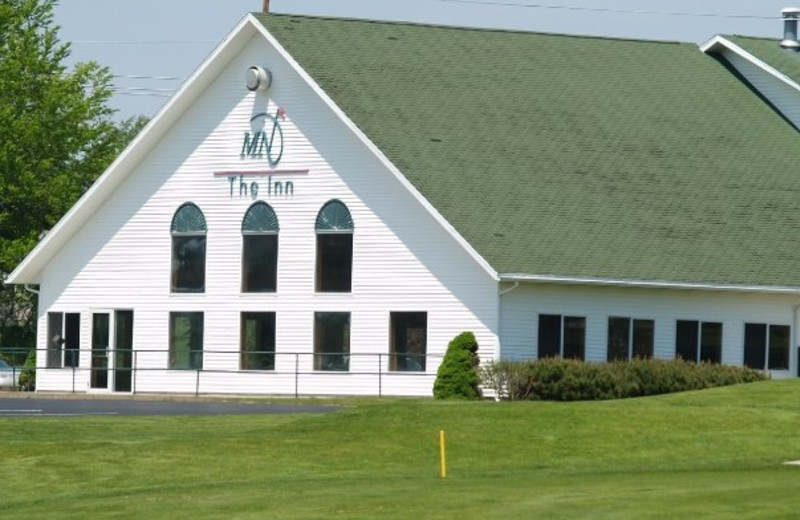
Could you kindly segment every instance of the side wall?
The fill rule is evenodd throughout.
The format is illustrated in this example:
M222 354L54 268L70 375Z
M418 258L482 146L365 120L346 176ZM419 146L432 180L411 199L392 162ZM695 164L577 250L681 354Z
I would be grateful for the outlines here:
M526 283L500 297L501 319L502 357L506 359L533 359L537 358L538 314L557 314L586 317L586 361L604 362L607 358L608 323L609 317L655 320L654 357L662 359L673 359L675 355L676 320L692 320L723 323L722 363L742 366L744 357L744 323L761 323L792 326L790 349L790 371L774 373L776 377L794 376L797 372L795 306L800 305L800 299L777 295L687 290L649 289Z
M81 391L88 390L93 311L121 309L133 310L136 377L135 392L179 392L299 394L363 394L430 395L437 367L450 339L464 329L476 332L484 359L495 357L497 345L497 285L489 273L458 244L347 127L285 60L260 37L255 37L72 240L55 257L44 272L41 286L38 349L47 348L47 312L81 312L81 355L79 370L40 370L38 390ZM315 221L319 209L330 199L339 199L348 206L355 223L352 293L314 293ZM271 204L279 220L278 290L273 294L241 294L242 217L256 198ZM204 294L170 294L170 223L177 208L188 200L200 206L207 223L206 289ZM251 131L251 117L267 111L274 116L279 106L287 112L282 124L285 146L283 157L271 181L293 182L293 195L269 193L269 175L246 177L247 183L259 182L258 196L247 194L220 172L270 171L265 160L241 157L244 132ZM428 312L427 349L429 356L426 373L388 373L390 315L394 311ZM351 312L350 373L314 373L312 366L314 312L321 311ZM241 311L276 312L276 372L238 372ZM192 371L167 371L169 312L204 311L204 372L199 377ZM257 63L271 70L274 80L267 94L247 92L243 81L245 69Z

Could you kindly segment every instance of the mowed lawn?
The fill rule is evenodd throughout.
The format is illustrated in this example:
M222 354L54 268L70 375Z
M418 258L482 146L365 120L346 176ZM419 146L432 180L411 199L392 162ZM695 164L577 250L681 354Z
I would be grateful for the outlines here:
M115 518L166 519L515 519L775 519L800 517L800 467L783 466L783 461L800 459L800 380L771 382L651 398L589 403L464 403L385 399L344 401L341 412L323 415L199 417L164 417L0 418L0 516L3 520ZM447 434L448 477L439 478L439 429Z

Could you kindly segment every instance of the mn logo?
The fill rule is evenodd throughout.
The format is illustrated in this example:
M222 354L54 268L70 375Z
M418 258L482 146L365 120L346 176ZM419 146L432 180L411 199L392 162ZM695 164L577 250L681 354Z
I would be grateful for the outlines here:
M253 116L250 121L253 132L245 132L244 138L240 155L243 158L267 159L270 166L274 167L278 165L282 157L284 145L284 140L282 130L278 118L285 120L285 110L279 107L274 116L266 112L260 113Z

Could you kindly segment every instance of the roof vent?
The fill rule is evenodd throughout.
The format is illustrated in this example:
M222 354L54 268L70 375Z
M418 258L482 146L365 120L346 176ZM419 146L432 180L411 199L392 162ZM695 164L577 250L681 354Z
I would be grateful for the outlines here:
M245 76L246 84L247 89L251 91L265 91L270 87L272 79L271 73L267 70L259 66L252 66L247 69Z
M780 46L788 50L792 50L796 51L800 50L800 43L798 43L798 20L800 20L800 9L791 7L782 10L782 16L784 20L784 39L780 42Z

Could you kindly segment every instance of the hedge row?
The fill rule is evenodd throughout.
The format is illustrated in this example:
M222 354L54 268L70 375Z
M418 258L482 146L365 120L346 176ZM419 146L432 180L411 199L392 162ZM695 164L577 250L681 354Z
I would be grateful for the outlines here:
M482 368L481 375L482 385L495 391L498 398L506 400L544 400L567 401L619 399L702 389L764 380L768 378L764 373L749 368L707 363L694 364L679 359L672 360L637 359L630 362L592 363L554 358L532 361L498 361L489 363Z

